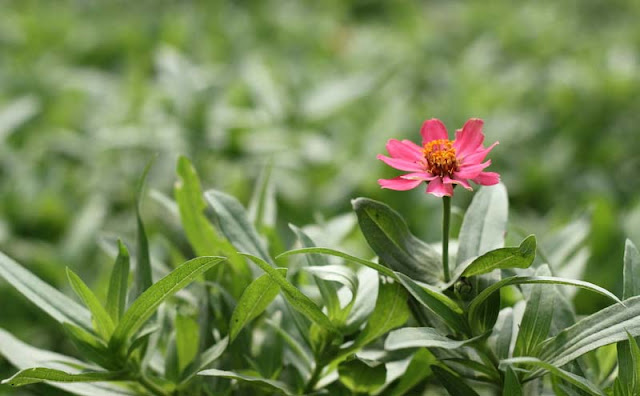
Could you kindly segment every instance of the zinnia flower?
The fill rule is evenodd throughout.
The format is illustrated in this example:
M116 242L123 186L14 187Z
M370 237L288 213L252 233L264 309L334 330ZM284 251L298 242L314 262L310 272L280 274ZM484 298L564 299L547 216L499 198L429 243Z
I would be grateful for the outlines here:
M469 190L472 190L469 180L481 185L494 185L500 181L499 173L482 171L491 164L491 159L483 162L489 151L499 142L496 142L487 148L483 147L484 136L482 132L483 120L474 118L468 120L461 130L456 131L455 140L448 140L448 133L443 123L437 119L432 119L425 121L421 129L422 141L421 147L411 141L391 139L386 146L391 157L380 155L376 157L395 169L411 172L392 179L383 179L377 180L381 187L401 191L413 189L423 182L427 183L426 193L432 194L439 197L452 196L454 185L458 184Z

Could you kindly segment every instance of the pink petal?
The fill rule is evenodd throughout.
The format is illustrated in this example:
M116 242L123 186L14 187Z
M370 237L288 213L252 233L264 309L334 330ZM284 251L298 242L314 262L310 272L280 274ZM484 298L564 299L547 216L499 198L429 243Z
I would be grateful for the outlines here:
M408 160L410 161L421 160L424 156L420 147L414 144L413 146L407 144L399 141L395 139L390 139L387 143L386 147L391 157L395 158Z
M423 145L431 141L435 140L444 139L448 139L448 134L445 126L440 120L436 119L431 119L424 122L421 129L422 141Z
M390 189L400 191L404 191L412 189L416 187L424 181L422 180L408 180L401 177L397 177L392 179L379 179L378 182L381 187L386 189Z
M500 181L500 176L498 173L492 172L481 172L478 176L472 179L475 183L482 185L486 185L486 186L498 184Z
M486 162L478 164L472 164L464 165L466 164L461 165L459 170L454 173L454 179L472 179L476 177L487 167L491 164L491 160L486 161Z
M482 144L484 137L482 132L483 120L475 118L472 118L467 121L463 127L462 130L456 133L456 139L454 143L458 156L465 157L466 155L474 153Z
M406 171L422 171L424 167L421 163L417 163L413 161L402 159L394 158L390 158L383 155L378 155L377 158L385 163L390 166L396 169Z
M409 146L415 150L420 150L418 151L422 152L422 147L410 140L405 139L401 141L403 142L402 143L408 146Z
M448 184L458 184L462 186L466 189L471 191L473 190L471 186L468 182L467 180L461 179L454 176L454 178L451 178L447 175L445 175L443 179L443 183Z
M461 159L463 163L468 164L476 164L480 163L484 160L486 156L499 142L496 142L487 148L479 148L476 152L472 153Z
M427 193L434 195L438 197L449 196L453 196L453 186L450 184L443 184L441 178L436 178L428 183L427 187L426 192Z
M427 172L413 172L415 173L411 173L400 176L402 178L408 180L415 180L430 181L438 177L431 174Z

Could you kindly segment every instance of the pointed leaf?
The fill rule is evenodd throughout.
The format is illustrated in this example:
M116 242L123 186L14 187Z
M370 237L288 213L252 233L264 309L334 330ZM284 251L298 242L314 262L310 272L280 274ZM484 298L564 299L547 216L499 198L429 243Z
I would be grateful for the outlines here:
M219 342L207 349L193 362L184 370L182 377L181 384L185 384L196 375L207 368L221 356L229 345L229 337L225 337L219 341Z
M262 241L248 219L246 211L237 199L220 191L210 190L205 193L205 198L215 212L218 218L221 230L227 238L239 251L249 253L263 260L273 266L273 262Z
M263 274L249 285L245 290L239 300L232 314L229 326L229 334L230 342L233 342L244 326L262 313L271 303L276 298L280 291L280 287L278 283L272 279L269 274ZM286 274L286 269L278 269L282 274Z
M314 247L310 248L304 248L287 251L277 256L276 259L282 258L293 255L302 254L324 254L342 258L348 261L364 265L377 271L382 275L388 276L393 279L397 279L397 278L394 272L388 268L378 263L362 259L336 250L322 247Z
M2 277L18 291L34 304L56 320L61 323L69 322L88 331L92 331L91 315L89 311L79 304L43 281L32 273L7 256L0 252L0 276Z
M143 196L145 182L152 165L155 159L155 157L149 161L144 169L138 184L136 203L137 244L136 259L136 269L134 273L135 285L135 297L140 295L151 286L153 282L152 277L151 262L149 252L148 240L141 215L141 204Z
M385 350L394 350L410 348L439 348L451 350L460 348L473 343L485 337L483 336L461 341L451 339L439 333L436 329L427 327L408 327L396 330L390 333L385 342Z
M623 272L624 278L623 299L625 299L639 295L640 295L640 253L634 244L630 240L626 240L624 258L624 267Z
M491 272L496 269L521 268L528 268L533 262L535 258L536 248L536 236L530 235L521 243L519 247L501 248L490 251L472 261L462 272L461 276L468 277L479 275Z
M249 258L271 277L280 287L285 297L292 307L325 329L332 331L337 332L336 328L329 319L312 300L301 292L293 285L276 269L260 258L249 254L242 253L242 255Z
M225 259L222 257L200 257L186 262L178 267L176 269L153 285L134 301L130 308L129 308L116 328L110 340L110 349L118 351L122 351L127 343L132 337L153 314L159 305L165 300L189 284L199 275Z
M441 265L441 255L429 245L417 238L410 232L404 219L395 211L383 203L364 198L358 198L351 202L356 213L361 230L372 250L377 254L381 263L393 270L404 274L413 279L432 284L440 283Z
M532 286L530 294L526 302L526 308L520 326L515 346L514 356L531 356L536 353L538 345L547 338L553 317L555 294L555 289L540 284ZM551 271L545 264L536 270L536 275L541 276L550 275Z
M396 386L391 392L389 396L401 396L407 394L415 386L428 377L432 375L430 366L436 362L436 358L428 349L424 348L416 351L409 365Z
M120 241L118 241L119 252L112 270L109 286L107 300L106 310L114 323L118 322L125 311L128 287L130 264L130 260L128 251L125 245Z
M640 349L635 339L628 334L628 341L617 343L618 365L618 379L620 380L621 388L626 395L635 395L640 387Z
M486 299L503 287L511 285L526 284L553 284L573 286L585 289L602 295L620 304L620 300L610 292L596 285L583 281L560 278L556 277L536 276L513 276L515 277L506 278L494 284L481 292L469 305L469 317L472 322L478 314L478 308Z
M607 396L604 392L585 378L559 368L557 366L535 358L529 357L518 357L502 361L500 365L506 365L523 364L541 368L548 371L553 375L558 377L568 382L574 386L587 393L594 396Z
M599 347L628 339L628 334L634 337L640 336L640 297L633 297L623 302L624 304L614 304L582 319L572 326L566 329L544 342L538 355L541 360L560 367L580 356Z
M271 160L262 170L258 179L248 206L248 219L260 229L263 227L272 228L275 226L277 212L275 187L271 177L273 170L273 165Z
M290 389L288 385L282 382L274 380L241 374L233 372L214 369L209 369L198 373L198 375L219 377L237 380L248 383L263 389L267 390L272 394L294 395L295 393Z
M89 309L96 324L96 331L104 340L108 340L114 329L114 325L109 315L97 298L80 277L67 267L66 270L67 276L73 289Z
M515 372L511 367L512 366L507 366L504 383L503 391L502 396L522 396L523 392L522 387Z
M117 365L107 349L107 345L101 340L92 334L76 326L69 323L64 323L63 325L70 339L79 351L85 358L98 364L102 367L108 369L114 369Z
M338 367L339 380L350 390L355 393L360 393L371 394L384 385L386 380L387 372L384 364L380 364L372 367L357 358L340 363Z
M463 381L463 379L436 365L432 365L431 368L435 376L443 387L444 387L451 396L480 396L476 392Z
M450 326L457 331L465 333L469 333L468 325L465 322L462 309L451 299L441 292L427 285L420 285L405 275L397 272L395 274L398 280L413 297L421 304L430 310L445 321Z
M19 372L10 378L2 381L2 384L8 384L15 387L42 382L92 382L115 381L123 380L127 378L126 372L85 372L77 374L72 374L59 370L44 368L29 368Z

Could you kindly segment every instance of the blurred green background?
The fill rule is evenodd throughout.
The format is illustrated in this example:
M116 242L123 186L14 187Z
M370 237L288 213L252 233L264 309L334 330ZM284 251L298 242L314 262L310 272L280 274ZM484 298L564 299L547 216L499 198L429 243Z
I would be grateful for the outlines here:
M418 190L406 193L380 190L375 180L399 174L375 159L390 138L419 140L419 129L424 118L441 118L452 132L471 117L483 117L488 144L499 139L490 170L500 172L509 191L513 241L533 231L553 245L555 232L563 232L577 241L565 256L586 265L585 279L620 293L624 237L640 242L640 26L640 2L616 0L493 2L334 0L310 3L295 1L9 1L0 1L0 249L66 291L65 265L81 273L88 283L102 288L111 260L96 243L102 235L133 236L135 185L147 160L159 153L147 185L170 196L178 154L190 156L202 176L204 186L233 193L246 203L261 168L273 160L281 223L306 224L349 211L352 197L365 196L383 200L404 214L416 234L432 242L439 239L440 201ZM5 284L0 283L0 325L35 345L62 350L70 349L60 328ZM151 234L163 226L163 206L147 196L143 210ZM591 313L606 304L592 295L577 293L578 312ZM457 190L454 205L465 208L473 194ZM23 394L55 394L52 388L31 387ZM163 236L151 237L156 246L162 246ZM1 373L12 371L4 362Z

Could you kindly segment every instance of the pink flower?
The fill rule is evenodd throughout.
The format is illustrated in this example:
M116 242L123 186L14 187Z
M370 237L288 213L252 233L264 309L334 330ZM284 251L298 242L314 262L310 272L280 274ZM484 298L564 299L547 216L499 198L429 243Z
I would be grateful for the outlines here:
M500 177L498 173L482 171L491 164L491 159L483 162L488 153L499 142L496 142L487 148L483 147L484 136L482 132L483 120L472 118L467 121L461 130L457 130L455 140L448 140L448 133L443 123L437 119L432 119L425 121L421 129L422 141L421 147L411 141L391 139L386 146L390 156L379 155L376 157L397 170L411 172L392 179L381 179L377 182L384 188L401 191L413 189L423 182L427 183L426 192L439 197L452 196L454 185L458 184L469 190L472 190L469 180L481 185L493 185L499 183Z

